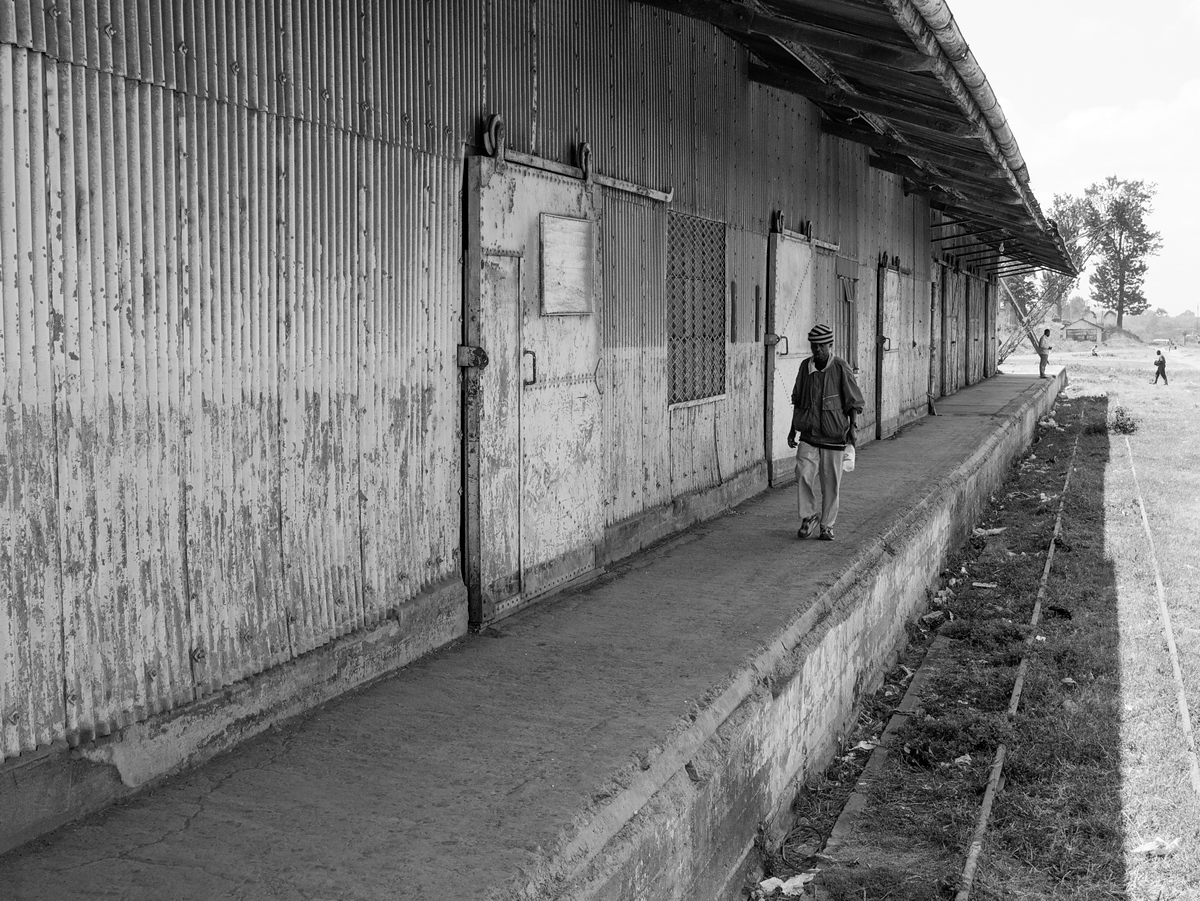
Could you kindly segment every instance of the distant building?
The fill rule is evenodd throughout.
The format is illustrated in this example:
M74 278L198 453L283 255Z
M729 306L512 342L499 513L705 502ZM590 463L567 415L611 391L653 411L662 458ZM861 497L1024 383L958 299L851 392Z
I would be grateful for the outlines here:
M1066 324L1064 328L1065 338L1069 340L1084 341L1090 341L1094 342L1103 339L1104 328L1093 321L1083 318Z

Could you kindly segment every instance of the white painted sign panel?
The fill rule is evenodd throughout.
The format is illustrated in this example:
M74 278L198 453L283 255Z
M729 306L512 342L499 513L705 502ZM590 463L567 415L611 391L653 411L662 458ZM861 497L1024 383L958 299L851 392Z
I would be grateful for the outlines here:
M540 216L541 236L542 296L542 315L587 315L593 311L593 295L595 280L595 252L594 221L548 214Z

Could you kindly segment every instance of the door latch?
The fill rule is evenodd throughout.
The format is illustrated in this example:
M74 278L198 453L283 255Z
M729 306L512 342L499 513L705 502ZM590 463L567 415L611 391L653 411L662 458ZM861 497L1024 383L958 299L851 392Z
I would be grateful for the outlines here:
M459 345L457 349L457 365L462 368L483 368L487 366L489 361L488 355L484 349L480 347L468 345Z

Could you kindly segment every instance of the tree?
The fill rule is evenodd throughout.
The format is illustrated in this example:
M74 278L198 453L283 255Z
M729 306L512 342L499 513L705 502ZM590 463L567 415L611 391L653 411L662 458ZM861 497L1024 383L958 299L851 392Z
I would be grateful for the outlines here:
M1078 295L1073 295L1068 302L1066 306L1064 319L1070 322L1089 317L1089 310L1088 305L1085 299Z
M1037 301L1040 294L1036 282L1031 274L1006 277L1007 287L1012 294L1024 307L1029 308Z
M1105 308L1117 312L1117 328L1122 328L1124 316L1144 312L1150 304L1142 292L1142 283L1148 266L1147 258L1158 252L1162 245L1160 233L1150 230L1145 221L1151 209L1156 186L1142 181L1129 181L1110 176L1103 182L1094 184L1086 190L1084 229L1087 243L1094 246L1100 261L1090 278L1093 299Z
M1075 197L1070 194L1055 194L1049 215L1080 271L1086 266L1095 252L1094 242L1090 240L1087 234L1088 203L1085 197ZM1045 270L1042 277L1042 296L1054 298L1057 316L1063 318L1063 300L1077 284L1078 276Z
M1021 324L1016 333L1024 333L1036 350L1038 342L1033 329L1053 307L1054 317L1062 321L1064 317L1063 300L1078 282L1078 277L1044 269L1039 282L1031 276L1001 278L1000 282L1010 300ZM1084 198L1077 198L1069 194L1056 195L1049 215L1076 265L1082 270L1090 257L1091 246L1080 246L1086 221L1087 204ZM1017 339L1011 334L1002 345L1002 354L1008 352Z

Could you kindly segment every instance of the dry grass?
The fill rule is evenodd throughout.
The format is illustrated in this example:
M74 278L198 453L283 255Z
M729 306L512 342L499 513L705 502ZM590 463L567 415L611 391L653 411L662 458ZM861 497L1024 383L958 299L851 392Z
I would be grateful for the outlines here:
M1196 552L1200 523L1200 373L1189 366L1200 366L1200 353L1190 350L1171 354L1171 385L1153 385L1138 372L1113 366L1081 367L1073 380L1082 387L1102 383L1139 422L1135 434L1112 437L1106 480L1106 517L1104 537L1118 598L1121 673L1120 728L1121 814L1127 849L1155 837L1182 839L1180 852L1168 859L1131 855L1127 862L1127 897L1133 899L1200 899L1200 802L1190 788L1173 679L1161 626L1153 565L1143 527L1131 466L1136 467L1180 656L1186 695L1194 726L1200 714L1200 564Z
M956 618L941 630L953 640L948 663L940 666L879 777L868 788L868 811L859 819L851 849L837 861L797 858L818 849L866 758L849 754L796 800L804 828L791 844L791 865L820 862L826 898L866 901L953 898L995 747L1002 741L1010 750L973 893L974 899L1200 899L1200 805L1191 790L1172 677L1160 623L1153 568L1130 468L1131 450L1157 551L1194 719L1200 721L1200 561L1195 552L1200 526L1200 371L1184 370L1185 354L1174 354L1170 388L1150 384L1135 350L1128 357L1072 361L1070 387L1053 414L1061 428L1040 428L1038 442L993 499L983 526L1005 528L998 536L972 539L942 576L954 595L934 600ZM1078 437L1078 454L1041 621L1032 633L1028 625L1072 445ZM857 739L876 736L901 682L893 681L890 696L869 699ZM1012 721L1005 714L1017 663L1028 650L1030 663L1019 713ZM1153 837L1182 839L1180 851L1166 858L1130 854L1131 848ZM996 588L973 588L972 582L995 583Z

